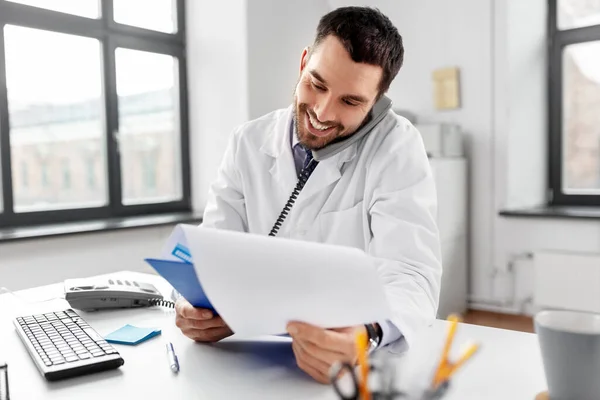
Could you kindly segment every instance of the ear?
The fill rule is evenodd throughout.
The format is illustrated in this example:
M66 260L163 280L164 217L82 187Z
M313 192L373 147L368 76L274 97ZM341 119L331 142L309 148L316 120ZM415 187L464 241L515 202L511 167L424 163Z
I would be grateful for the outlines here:
M309 53L310 53L310 49L309 47L305 47L301 55L300 70L299 69L300 74L301 74L306 66L307 63L310 56Z

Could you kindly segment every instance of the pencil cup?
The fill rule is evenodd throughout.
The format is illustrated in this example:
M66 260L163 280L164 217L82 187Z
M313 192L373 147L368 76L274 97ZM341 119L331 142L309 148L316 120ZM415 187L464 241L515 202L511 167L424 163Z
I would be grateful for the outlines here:
M600 314L570 311L543 311L534 316L535 330L538 336L548 388L550 400L600 400Z

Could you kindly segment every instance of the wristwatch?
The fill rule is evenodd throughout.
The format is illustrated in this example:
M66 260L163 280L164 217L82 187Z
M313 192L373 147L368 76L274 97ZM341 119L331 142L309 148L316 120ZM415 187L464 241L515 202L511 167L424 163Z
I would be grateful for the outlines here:
M367 332L367 336L369 341L369 352L373 351L378 347L381 342L382 338L382 332L380 327L376 324L365 324Z

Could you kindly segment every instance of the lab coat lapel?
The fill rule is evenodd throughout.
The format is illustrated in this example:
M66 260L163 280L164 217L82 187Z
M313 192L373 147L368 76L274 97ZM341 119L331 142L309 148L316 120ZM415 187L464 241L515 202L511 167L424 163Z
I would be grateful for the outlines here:
M273 131L267 137L261 148L262 152L272 157L273 161L271 166L269 172L276 182L287 191L291 192L297 180L295 166L290 143L290 129L292 121L292 109L290 105L287 110L277 122Z
M341 170L344 163L350 161L355 157L357 149L357 145L356 143L348 148L326 160L320 162L312 174L303 190L299 196L299 200L303 201L322 191L323 189L336 182L341 178Z

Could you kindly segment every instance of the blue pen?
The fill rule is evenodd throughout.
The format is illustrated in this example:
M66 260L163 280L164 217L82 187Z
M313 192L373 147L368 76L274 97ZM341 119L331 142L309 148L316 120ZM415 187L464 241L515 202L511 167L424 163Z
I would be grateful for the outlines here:
M174 351L173 345L169 341L166 345L169 362L170 368L175 373L179 372L179 366L178 359Z

